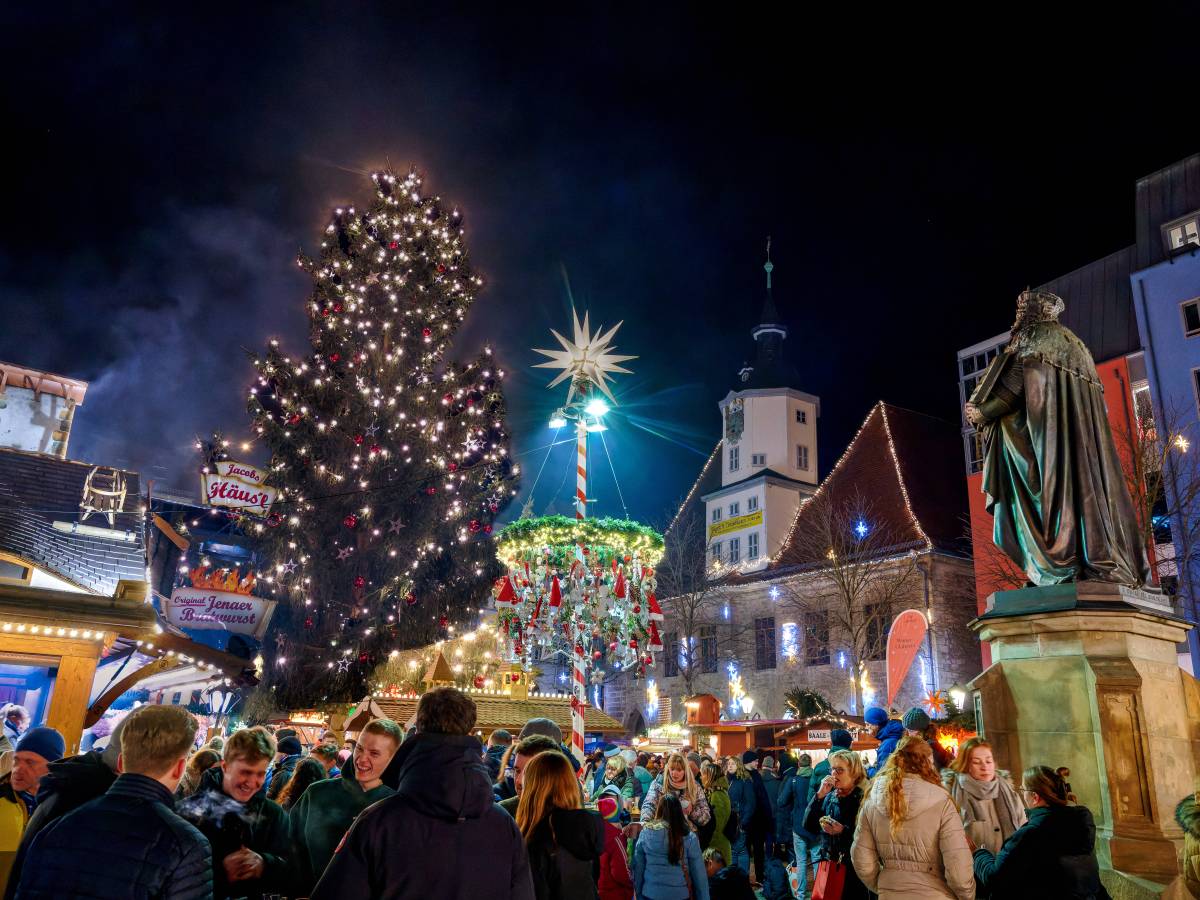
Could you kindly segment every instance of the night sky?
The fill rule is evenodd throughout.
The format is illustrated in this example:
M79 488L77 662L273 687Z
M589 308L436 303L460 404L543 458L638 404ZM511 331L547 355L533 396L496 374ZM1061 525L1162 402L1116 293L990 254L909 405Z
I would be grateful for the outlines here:
M599 322L626 321L615 341L636 374L617 378L619 409L606 436L629 514L661 526L720 436L716 404L753 348L749 333L762 306L764 239L771 234L777 304L791 331L786 347L806 390L822 397L821 470L825 474L873 402L882 399L957 421L955 350L1004 330L1011 321L1015 294L1133 242L1133 181L1200 148L1196 116L1195 18L1168 4L1098 35L1044 23L877 22L885 41L863 35L869 11L839 24L740 6L703 18L692 8L591 7L572 13L390 3L346 17L346 3L162 7L93 3L39 16L40 3L7 10L3 38L6 177L0 231L0 359L91 381L72 439L72 457L134 468L168 486L195 491L192 439L215 428L245 436L244 394L253 374L242 348L261 348L270 336L303 353L307 283L293 263L298 248L315 249L332 206L369 200L368 172L385 164L424 171L426 187L463 208L473 264L489 280L461 337L462 357L489 340L507 368L511 423L528 490L545 456L548 415L564 398L529 348L552 346L548 328L569 328L569 296ZM570 511L569 446L551 456L537 489L535 511ZM596 513L622 513L601 450Z

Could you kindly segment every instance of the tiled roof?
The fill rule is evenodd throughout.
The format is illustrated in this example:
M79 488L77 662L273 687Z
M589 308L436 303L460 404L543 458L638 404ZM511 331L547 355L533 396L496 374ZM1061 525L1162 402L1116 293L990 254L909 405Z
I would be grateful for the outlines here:
M887 527L896 537L897 548L924 548L964 555L964 523L967 512L965 481L954 476L961 464L961 435L958 426L917 412L880 402L872 408L850 445L809 502L801 506L780 552L763 574L769 576L780 568L814 565L822 560L807 558L797 537L810 519L818 514L822 504L850 502L858 495L871 504L871 514L877 526Z
M684 523L687 517L697 515L704 516L704 504L703 497L721 488L721 450L724 442L718 441L686 498L664 534L665 539L671 540L671 532Z
M143 520L139 512L140 484L137 473L123 472L127 492L123 512L115 515L112 529L130 534L131 540L113 539L85 533L73 534L54 528L54 522L110 528L107 517L92 515L80 523L84 483L95 466L22 451L0 448L0 551L16 555L90 592L111 596L122 579L145 581Z
M476 729L487 732L501 727L517 734L523 725L531 719L541 717L549 718L559 726L566 737L571 731L570 697L532 696L528 699L516 699L505 695L468 692L477 709ZM415 714L419 698L415 696L402 696L374 695L360 703L351 723L372 703L389 718L402 724L406 722ZM606 713L588 704L585 710L585 731L609 734L623 734L627 728Z

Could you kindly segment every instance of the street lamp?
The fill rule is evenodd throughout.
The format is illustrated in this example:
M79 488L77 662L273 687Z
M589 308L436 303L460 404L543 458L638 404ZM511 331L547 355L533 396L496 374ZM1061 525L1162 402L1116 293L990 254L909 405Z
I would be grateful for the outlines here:
M606 415L610 410L607 404L601 399L597 397L590 399L584 409L585 413L596 418Z
M555 429L560 429L568 425L563 410L559 409L553 414L548 423L550 428Z
M950 687L948 693L956 708L961 711L965 702L967 693L967 689L957 682Z

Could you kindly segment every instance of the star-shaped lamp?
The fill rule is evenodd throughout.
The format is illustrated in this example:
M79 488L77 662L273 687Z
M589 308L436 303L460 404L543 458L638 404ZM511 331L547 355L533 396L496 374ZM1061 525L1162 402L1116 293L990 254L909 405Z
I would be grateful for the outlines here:
M637 358L636 356L614 354L615 346L610 346L610 342L623 322L619 322L605 333L602 328L592 333L587 312L581 324L576 311L572 310L573 322L573 340L569 340L552 329L552 333L563 349L559 350L534 349L550 359L537 364L533 367L563 370L547 387L554 387L566 380L570 380L570 388L567 401L568 406L575 397L577 381L586 381L598 387L611 401L616 403L606 379L615 373L633 374L619 364Z

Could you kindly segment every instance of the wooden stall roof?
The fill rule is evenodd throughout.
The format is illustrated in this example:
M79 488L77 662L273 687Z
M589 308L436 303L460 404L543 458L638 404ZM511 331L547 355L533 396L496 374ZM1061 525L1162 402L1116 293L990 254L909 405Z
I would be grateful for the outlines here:
M476 729L485 732L501 728L517 733L529 719L541 717L549 718L557 724L565 736L571 733L570 697L561 695L532 695L527 699L517 699L507 695L482 691L467 690L477 707ZM419 699L418 695L385 695L370 695L359 703L356 712L345 724L346 731L358 731L372 718L384 716L404 725L415 713ZM601 710L589 705L585 709L585 731L610 735L625 734L626 727Z

